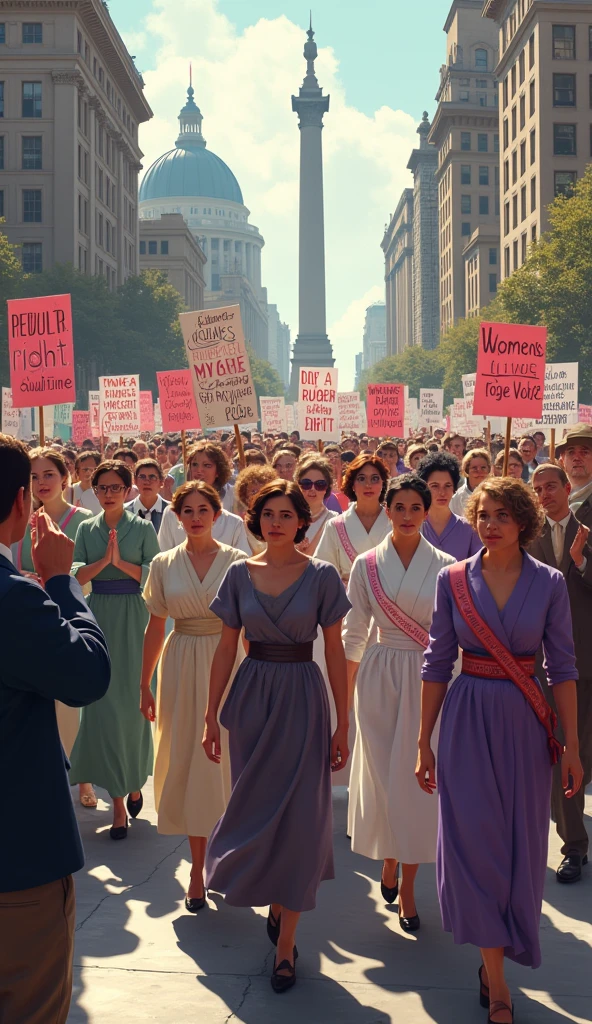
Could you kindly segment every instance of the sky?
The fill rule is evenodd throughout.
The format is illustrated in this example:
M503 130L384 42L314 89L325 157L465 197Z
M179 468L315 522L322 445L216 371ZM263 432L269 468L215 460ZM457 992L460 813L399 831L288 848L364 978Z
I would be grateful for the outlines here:
M139 129L144 169L173 145L178 132L177 114L185 99L191 60L196 100L204 116L203 131L209 148L227 163L239 181L250 216L265 238L262 267L263 284L296 338L298 327L298 187L299 135L296 115L291 110L291 97L302 83L306 67L302 52L310 9L294 0L109 0L110 13L146 82L145 94L155 116ZM404 188L413 185L407 162L418 141L416 130L424 109L433 117L440 66L445 60L445 37L442 29L452 0L365 0L316 0L312 13L319 54L316 64L318 82L331 99L323 130L328 333L340 373L339 390L350 390L353 386L356 353L361 351L365 309L372 302L384 299L384 263L380 244L385 226Z

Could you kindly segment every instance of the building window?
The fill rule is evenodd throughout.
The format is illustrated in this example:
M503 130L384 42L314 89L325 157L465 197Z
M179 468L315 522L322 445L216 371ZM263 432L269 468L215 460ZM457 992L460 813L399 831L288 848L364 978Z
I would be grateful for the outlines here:
M151 255L157 255L157 242L155 241L149 241L148 244L148 254Z
M525 51L523 50L520 55L519 60L519 84L522 85L525 80Z
M536 84L534 79L530 82L529 89L529 116L533 116L535 112L536 108Z
M488 71L488 54L486 49L480 48L475 49L475 68L479 70Z
M471 185L471 165L461 165L461 184L466 185Z
M5 44L6 40L5 29L5 23L0 23L0 44Z
M553 53L553 59L562 60L575 60L575 26L571 25L552 25Z
M459 100L462 102L468 102L469 100L469 92L466 90L461 90L459 93Z
M495 153L499 153L499 134L495 133L493 137L493 152Z
M517 130L517 109L515 104L511 111L512 136L512 141L516 140Z
M515 229L518 225L518 196L516 193L512 198L512 228Z
M500 178L499 169L499 165L496 163L494 166L494 186L499 189Z
M520 145L520 176L524 175L526 171L526 142L527 141L523 140Z
M4 117L4 82L0 82L0 117Z
M535 38L534 33L530 36L529 43L529 70L533 68L535 61Z
M520 131L525 127L526 117L526 98L524 94L521 94L519 102L519 117Z
M497 249L494 247L489 248L489 265L493 266L497 266Z
M41 190L23 190L23 221L26 223L40 223L42 220L42 195Z
M517 150L512 151L512 184L516 184L518 177L517 151Z
M471 151L471 132L461 132L461 151Z
M517 87L516 64L513 64L511 71L511 92L512 98L515 96Z
M510 250L509 246L504 249L504 273L505 277L509 276L511 271L510 264Z
M513 268L514 270L518 269L519 264L518 261L518 240L516 239L513 243Z
M489 275L489 291L491 294L495 294L497 290L497 276L494 272Z
M577 180L577 171L555 171L554 176L554 192L555 196L562 195L566 196L570 195Z
M478 152L488 152L488 135L485 133L478 133Z
M576 155L576 124L553 124L554 155Z
M504 152L508 148L509 142L509 125L508 120L506 117L503 122L503 140Z
M525 184L521 189L521 221L525 220L527 216L527 189Z
M553 74L553 106L558 107L566 106L571 107L576 105L575 97L576 83L576 78L575 74Z
M42 44L43 40L42 23L23 23L22 28L22 40L23 44Z
M530 195L531 209L531 213L535 211L537 205L536 182L536 176L532 176L530 184Z
M537 228L536 224L533 224L531 231L531 242L533 243L537 241Z
M165 240L160 242L160 251L161 255L169 255L169 244L168 240Z
M507 192L510 186L509 160L505 160L504 165L504 192Z
M507 106L509 101L508 90L508 76L505 77L503 84L503 109L505 110Z
M489 186L489 168L486 164L485 166L479 166L479 185L484 186Z
M461 194L461 213L466 214L471 214L471 196L467 194Z
M489 216L489 196L479 195L479 214L483 216Z
M527 236L526 232L521 235L521 259L522 265L526 261L527 255Z
M23 136L22 141L22 170L42 170L42 137L38 136L32 137Z
M499 193L496 193L494 200L494 215L499 218L500 215L500 198Z
M534 128L530 133L530 165L534 164L536 157L536 131Z
M22 82L22 118L42 118L42 84L39 82Z
M470 237L471 233L471 227L469 222L461 222L461 237Z
M43 268L42 265L42 247L41 243L23 243L22 248L22 265L24 273L41 273Z
M508 235L510 231L510 205L509 201L504 204L504 234Z
M146 253L146 242L144 241L140 241L139 245L139 249L140 255L145 255Z
M0 218L4 217L4 190L0 190Z

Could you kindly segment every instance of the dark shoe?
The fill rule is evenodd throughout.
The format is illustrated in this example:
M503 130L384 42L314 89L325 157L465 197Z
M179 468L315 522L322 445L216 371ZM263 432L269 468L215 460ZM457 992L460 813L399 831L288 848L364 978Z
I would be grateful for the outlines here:
M127 838L128 828L128 824L126 819L126 824L123 826L117 826L119 827L111 826L109 833L111 839L116 841L121 840Z
M560 864L556 872L557 881L563 883L572 883L580 880L582 875L582 867L588 863L588 857L573 853L567 855Z
M399 905L399 923L402 930L406 932L417 932L420 928L420 919L417 914L411 917L402 916L400 910L400 903Z
M506 1010L510 1012L512 1017L512 1023L514 1019L514 1008L513 1003L511 1006L501 1001L497 1001L490 1005L489 1009L488 1024L499 1024L499 1022L492 1020L492 1015L499 1013L503 1010Z
M185 907L188 912L192 913L196 913L200 910L204 908L206 904L206 890L204 890L204 895L200 898L195 898L185 897Z
M143 796L141 792L138 800L134 801L131 799L131 795L128 795L126 806L130 817L134 819L138 816L141 811L143 807Z
M267 920L267 933L271 942L276 946L279 938L281 921L281 914L275 919L270 908Z
M281 994L294 986L296 981L295 966L291 965L288 960L283 960L280 964L276 966L275 961L271 981L271 985L273 989L277 994ZM276 972L283 970L289 971L288 975L281 975Z
M393 904L398 896L399 888L398 873L397 876L397 880L395 886L391 888L386 886L381 876L381 893L383 898L387 904Z
M489 987L483 982L482 978L482 974L484 967L483 963L480 967L478 972L480 984L480 1003L481 1007L485 1008L489 1008Z

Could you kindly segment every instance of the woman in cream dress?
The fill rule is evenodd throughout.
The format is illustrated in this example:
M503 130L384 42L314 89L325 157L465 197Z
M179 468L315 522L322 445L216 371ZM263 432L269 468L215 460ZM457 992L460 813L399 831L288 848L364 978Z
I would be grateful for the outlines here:
M414 897L414 883L419 863L435 862L438 812L437 802L424 793L418 801L415 773L421 706L421 669L434 607L438 572L455 560L432 546L419 534L432 498L426 483L410 473L391 482L386 501L393 532L374 550L355 559L347 593L353 607L345 619L343 635L350 686L356 678L355 708L357 729L351 774L352 778L349 807L349 828L354 852L384 862L381 889L386 902L393 903L398 893L398 864L403 864L399 912L400 925L406 931L416 931L420 924ZM366 645L371 619L378 625L378 642Z
M205 483L194 481L183 485L175 494L172 506L185 530L186 541L154 558L144 590L144 599L151 615L145 638L141 688L141 711L148 720L156 722L154 784L159 833L173 835L188 834L192 855L192 873L185 907L195 913L205 905L203 870L207 838L225 809L231 788L229 763L226 755L219 767L208 760L201 744L212 660L220 638L223 622L209 610L230 565L245 558L244 553L213 540L212 527L222 510L218 492ZM159 657L157 703L151 693L150 684ZM174 629L164 642L167 615L174 619Z

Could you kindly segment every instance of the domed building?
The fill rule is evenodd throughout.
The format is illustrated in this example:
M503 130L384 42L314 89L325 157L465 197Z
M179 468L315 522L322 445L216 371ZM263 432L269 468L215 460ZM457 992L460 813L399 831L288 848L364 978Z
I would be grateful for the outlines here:
M180 213L208 259L202 270L205 277L204 307L208 308L239 303L245 335L258 356L268 359L268 329L267 294L261 283L261 251L265 243L257 227L249 223L249 209L245 206L239 183L227 164L207 147L202 131L203 116L194 99L194 89L190 84L186 103L179 115L180 131L174 148L157 159L144 175L139 194L139 216L142 221L158 220L163 214Z

